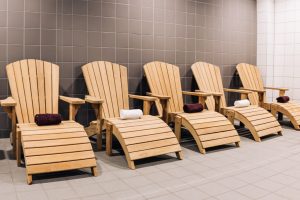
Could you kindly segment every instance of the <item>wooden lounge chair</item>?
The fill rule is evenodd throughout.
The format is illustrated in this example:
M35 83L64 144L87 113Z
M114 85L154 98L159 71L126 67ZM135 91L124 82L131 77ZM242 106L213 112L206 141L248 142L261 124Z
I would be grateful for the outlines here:
M289 119L296 130L300 130L300 113L299 115L300 107L300 103L292 101L287 102L289 103L266 102L266 89L273 90L279 90L279 96L285 96L285 91L289 90L287 88L265 87L263 81L259 68L253 65L244 63L241 63L236 66L239 75L242 82L243 88L254 92L249 96L250 102L255 105L258 105L270 111L275 117L278 112L278 119L282 121L282 116L285 115Z
M232 89L223 88L223 84L219 67L213 65L208 63L202 62L198 62L193 64L191 68L199 88L202 91L209 92L215 94L215 98L211 97L207 97L206 103L209 110L213 110L216 106L217 110L229 118L233 123L235 119L241 122L249 129L255 140L255 141L260 142L262 137L267 135L277 133L281 135L282 129L280 125L274 116L264 109L256 105L251 105L247 107L238 108L234 107L227 107L224 92L232 92L241 94L241 99L245 99L248 95L252 93L251 91ZM217 103L217 106L214 105Z
M201 102L205 105L205 98L212 95L211 94L198 92L192 92L182 91L180 79L179 67L170 64L156 61L144 65L144 69L151 92L149 95L159 98L160 102L156 100L156 103L159 113L163 115L164 119L168 122L175 122L175 133L180 142L181 134L181 126L184 126L191 134L196 142L199 149L200 153L205 154L207 148L227 144L234 143L239 147L240 138L234 127L229 120L218 112L205 110L198 113L183 113L183 95L190 95L198 97Z
M151 103L155 101L157 98L145 96L133 95L128 94L127 68L118 64L102 61L96 61L87 64L82 67L83 73L85 79L89 94L90 95L85 97L87 102L91 103L95 110L97 116L97 120L91 123L90 127L87 128L89 135L97 134L97 138L98 148L101 149L102 145L102 130L106 128L106 153L111 156L112 152L112 133L120 143L125 154L130 169L135 169L134 161L140 159L175 152L178 159L182 159L181 148L175 135L165 122L158 117L149 115L148 116ZM136 99L145 101L143 105L144 115L141 119L127 120L123 120L119 118L121 109L129 109L129 98Z
M59 66L45 61L31 59L18 61L7 65L6 69L11 92L12 96L0 102L5 111L7 112L12 120L12 141L16 151L16 158L19 167L21 160L21 147L23 148L28 184L32 184L32 175L36 174L91 167L93 175L97 175L96 160L90 142L82 126L74 121L76 113L80 104L84 104L84 100L63 96L59 96ZM34 122L34 115L44 113L58 113L58 100L60 99L70 104L70 121L63 121L60 125L44 126L37 126Z

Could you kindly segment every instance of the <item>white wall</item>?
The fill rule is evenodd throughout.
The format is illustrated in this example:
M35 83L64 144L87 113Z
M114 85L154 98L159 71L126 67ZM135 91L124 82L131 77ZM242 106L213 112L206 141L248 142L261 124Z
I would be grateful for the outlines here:
M257 0L257 8L258 12L257 14L258 24L257 30L258 34L257 45L257 64L262 70L265 82L267 86L282 87L286 87L291 90L286 93L295 100L300 100L300 0ZM270 93L269 91L268 96L269 100L276 98L279 94L276 92Z

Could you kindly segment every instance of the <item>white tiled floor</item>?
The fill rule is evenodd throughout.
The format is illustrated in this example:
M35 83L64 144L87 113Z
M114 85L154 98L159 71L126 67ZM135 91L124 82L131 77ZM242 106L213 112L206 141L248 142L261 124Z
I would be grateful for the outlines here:
M260 144L251 139L242 136L241 148L237 148L233 146L217 148L210 151L205 155L201 155L193 142L183 143L184 160L180 161L176 159L174 155L163 156L144 160L137 163L137 170L129 170L123 155L116 155L112 157L106 156L104 151L96 152L100 173L99 177L92 177L89 170L39 176L35 176L33 185L27 186L25 179L25 168L16 166L15 160L11 158L11 147L8 139L0 139L0 199L6 200L15 199L25 200L60 199L94 199L98 200L119 199L134 199L177 200L182 199L211 200L215 199L226 200L242 200L257 199L266 200L289 199L300 199L300 133L285 126L282 137L275 136L264 139Z

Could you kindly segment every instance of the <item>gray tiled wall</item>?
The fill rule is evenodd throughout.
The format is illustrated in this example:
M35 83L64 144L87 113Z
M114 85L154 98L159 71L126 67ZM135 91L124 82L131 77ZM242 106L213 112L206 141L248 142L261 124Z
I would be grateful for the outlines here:
M80 67L87 62L97 60L106 60L123 64L129 68L129 89L131 93L143 94L148 89L143 74L142 65L150 61L159 60L168 62L180 66L183 88L189 90L194 89L190 65L196 61L207 61L221 66L225 87L237 82L233 75L235 71L235 65L240 62L256 63L256 0L250 0L0 0L0 99L4 98L10 93L5 71L5 65L16 60L27 58L35 58L49 61L59 64L61 68L60 86L61 94L83 97L86 92L86 88ZM2 136L7 135L9 128L9 121L4 113L0 111L0 132ZM79 115L80 122L86 125L88 121L94 117L91 110L84 106ZM67 106L63 104L59 106L63 114L67 116Z

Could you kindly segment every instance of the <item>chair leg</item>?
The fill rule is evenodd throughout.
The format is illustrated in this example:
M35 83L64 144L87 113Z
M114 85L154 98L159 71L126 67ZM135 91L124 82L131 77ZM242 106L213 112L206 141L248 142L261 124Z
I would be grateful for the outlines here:
M135 166L134 161L130 160L127 160L128 164L128 166L129 168L134 170L135 168Z
M92 175L94 176L98 176L98 172L97 167L91 167Z
M182 160L183 159L183 155L181 151L177 152L176 151L176 156L178 160Z
M27 175L27 184L30 185L32 184L32 175Z
M101 151L102 149L102 132L100 129L100 133L97 133L97 147L98 151Z
M22 149L21 138L21 132L19 132L21 131L17 132L16 141L17 139L16 144L16 154L17 166L20 167L21 165L21 156L22 152L21 147Z
M240 142L235 142L236 147L240 147Z
M181 130L182 120L180 116L176 116L175 119L175 134L178 140L179 143L181 139Z
M112 155L112 126L111 124L107 124L106 127L106 154L110 156Z

